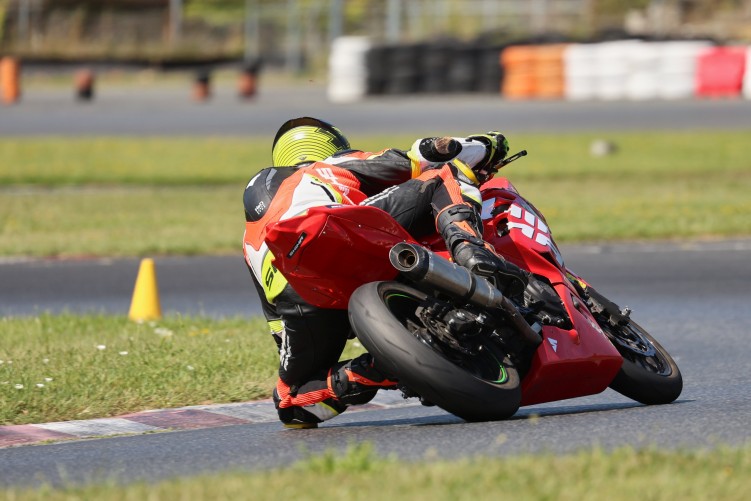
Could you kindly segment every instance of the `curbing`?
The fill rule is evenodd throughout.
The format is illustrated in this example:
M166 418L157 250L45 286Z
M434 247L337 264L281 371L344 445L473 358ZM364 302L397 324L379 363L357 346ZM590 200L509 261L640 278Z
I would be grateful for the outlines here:
M201 429L243 424L278 423L277 413L271 399L248 402L193 406L171 409L150 410L111 418L104 418L35 424L0 426L0 449L10 447L88 438L97 438L158 432ZM417 399L404 399L399 391L379 392L370 403L350 408L348 412L421 405Z

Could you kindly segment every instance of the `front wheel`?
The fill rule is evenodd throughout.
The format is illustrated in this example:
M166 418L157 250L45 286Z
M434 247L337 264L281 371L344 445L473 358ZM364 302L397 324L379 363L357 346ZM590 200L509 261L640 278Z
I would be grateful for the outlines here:
M644 329L631 319L624 324L613 325L607 321L599 322L605 333L623 357L623 365L611 384L611 388L627 397L647 405L666 404L676 400L682 391L682 377L677 365L667 351Z
M374 357L380 369L399 380L400 384L441 408L468 421L484 421L508 418L518 410L521 400L520 378L517 371L499 344L488 336L476 339L471 352L446 343L434 334L441 319L427 318L419 313L437 301L419 291L397 282L373 282L362 286L353 293L349 305L349 314L352 327L363 345Z

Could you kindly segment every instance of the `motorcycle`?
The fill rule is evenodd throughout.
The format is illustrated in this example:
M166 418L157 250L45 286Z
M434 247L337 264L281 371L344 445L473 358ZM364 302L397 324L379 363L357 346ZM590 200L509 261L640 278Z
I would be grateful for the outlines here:
M309 303L324 308L347 309L353 331L384 373L398 380L405 397L419 397L424 404L437 406L468 421L502 420L515 414L519 407L601 393L608 387L642 404L666 404L675 400L683 390L680 370L668 352L644 329L630 317L630 309L619 307L567 267L543 215L505 178L496 176L481 187L484 237L503 257L533 274L525 291L516 297L507 297L489 280L452 263L442 239L437 235L418 242L384 211L370 206L331 206L311 208L307 214L277 223L267 230L267 242L275 257L274 266L281 271L295 290ZM504 161L505 165L527 154L524 150Z

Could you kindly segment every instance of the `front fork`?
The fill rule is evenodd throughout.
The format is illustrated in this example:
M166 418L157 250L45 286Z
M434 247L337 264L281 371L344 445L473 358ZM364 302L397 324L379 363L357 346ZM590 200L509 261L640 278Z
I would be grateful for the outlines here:
M621 308L615 303L611 301L601 294L581 278L566 269L566 275L569 280L582 298L595 318L600 322L602 318L610 325L614 327L627 324L630 319L630 315L632 310L628 307Z

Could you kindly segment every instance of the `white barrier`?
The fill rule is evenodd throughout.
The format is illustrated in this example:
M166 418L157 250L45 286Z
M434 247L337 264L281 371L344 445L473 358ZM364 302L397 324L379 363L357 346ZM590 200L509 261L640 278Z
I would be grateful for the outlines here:
M626 81L625 97L632 100L644 100L655 99L658 95L661 84L661 73L660 69L662 44L658 43L639 43L628 47L626 56L628 59L628 73Z
M596 45L592 44L570 44L564 51L563 57L564 61L564 72L565 94L566 99L573 100L586 100L595 98L596 56Z
M353 37L341 37L334 40L329 56L329 71L327 93L329 99L334 102L350 102L362 99L367 94L367 71L366 60L367 54L371 47L371 41L365 37Z
M596 76L596 85L595 94L597 98L604 100L619 100L627 97L627 88L631 66L631 56L639 45L644 42L627 40L625 41L606 42L596 45Z
M695 97L696 77L698 55L705 49L711 46L711 42L705 41L677 41L662 43L660 66L660 82L658 97L665 99L683 99Z
M595 44L571 44L564 53L565 97L570 100L587 100L591 99L616 100L680 99L693 97L695 90L697 55L712 43L704 41L647 42L635 40L625 40ZM746 92L751 96L751 83L748 83ZM747 65L747 74L751 71Z

